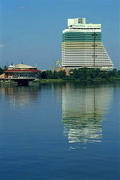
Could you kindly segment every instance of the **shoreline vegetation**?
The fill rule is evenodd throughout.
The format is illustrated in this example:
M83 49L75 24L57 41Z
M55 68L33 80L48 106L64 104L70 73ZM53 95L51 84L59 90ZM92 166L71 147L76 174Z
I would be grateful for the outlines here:
M120 81L120 70L114 69L110 71L102 71L99 69L94 69L83 68L79 69L74 69L74 70L70 72L70 75L66 75L66 72L64 70L58 71L58 72L54 70L54 71L49 70L43 71L40 72L37 76L36 80L32 82L30 82L30 84L34 84L39 83L39 84L50 83L59 83L74 82L78 83L77 82L82 84L83 83L108 83ZM6 80L2 81L4 82L0 81L0 84L17 84L12 81L4 81ZM4 69L0 68L0 74L4 73Z
M83 68L81 69L75 69L69 74L71 75L66 75L66 73L65 71L61 71L57 72L58 71L53 71L49 70L41 72L39 75L38 80L37 78L36 82L43 83L55 83L70 82L87 83L101 83L120 81L120 70L114 69L111 71L102 71L99 69L93 69Z

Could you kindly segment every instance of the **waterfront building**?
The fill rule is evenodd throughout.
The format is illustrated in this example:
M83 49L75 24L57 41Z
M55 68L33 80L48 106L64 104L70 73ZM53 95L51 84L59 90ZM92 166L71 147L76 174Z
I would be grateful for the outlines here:
M86 18L76 18L74 19L68 19L68 26L67 28L63 30L62 37L62 65L63 69L69 70L70 69L87 67L85 68L99 68L104 70L113 69L114 67L112 62L102 42L101 24L91 24L93 23L87 24L86 22Z
M8 68L5 72L5 78L12 78L10 79L15 78L37 78L37 76L38 76L40 72L41 71L36 68L35 67L23 64L17 64L15 65L10 65Z

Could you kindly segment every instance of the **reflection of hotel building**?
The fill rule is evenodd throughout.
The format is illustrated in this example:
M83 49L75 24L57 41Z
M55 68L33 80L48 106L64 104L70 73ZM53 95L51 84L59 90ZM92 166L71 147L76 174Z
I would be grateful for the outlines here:
M88 88L74 88L67 85L67 86L63 88L62 93L62 113L64 128L64 133L68 138L69 143L84 142L101 142L102 134L102 124L103 116L105 113L107 109L112 96L113 88L111 87Z
M74 19L68 19L68 26L67 28L63 30L62 37L62 65L64 69L80 68L82 67L93 68L108 69L113 68L113 64L109 56L106 51L104 46L102 42L101 31L101 24L87 24L86 22L86 18L76 18Z

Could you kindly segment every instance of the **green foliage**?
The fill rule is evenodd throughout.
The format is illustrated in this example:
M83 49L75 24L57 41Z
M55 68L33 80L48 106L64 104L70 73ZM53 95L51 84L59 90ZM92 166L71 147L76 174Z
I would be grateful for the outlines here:
M8 67L5 65L2 69L0 66L0 74L3 74L6 69L7 71Z
M3 68L3 71L7 70L9 68L5 65Z
M66 72L64 71L58 71L60 72L48 70L47 71L43 71L41 74L41 78L46 79L64 79L66 76Z
M41 78L46 79L47 79L47 75L46 71L43 71L41 74Z
M86 68L80 68L78 69L74 69L70 75L71 76L66 75L66 72L61 70L62 71L57 72L57 71L46 70L46 71L41 72L40 77L42 79L61 79L72 80L89 81L102 81L109 80L107 81L111 80L110 81L114 79L120 79L120 70L114 69L110 71L101 71L101 70L97 68L95 69L90 68L92 69Z
M118 70L118 76L120 76L120 70Z
M3 70L0 66L0 74L3 74Z
M97 80L97 79L100 80L100 79L103 80L109 80L112 76L113 78L117 77L120 77L120 69L118 72L117 69L113 69L112 71L102 71L99 69L92 69L86 68L82 68L80 69L75 69L73 70L73 74L71 75L73 79L78 79L86 81Z
M66 74L66 72L61 70L62 71L57 72L58 78L63 78L61 79L65 78Z

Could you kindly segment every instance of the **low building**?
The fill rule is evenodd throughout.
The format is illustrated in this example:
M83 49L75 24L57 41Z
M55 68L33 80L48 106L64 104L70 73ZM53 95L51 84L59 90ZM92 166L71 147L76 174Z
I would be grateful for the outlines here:
M17 65L12 65L11 67L11 64L5 72L4 71L5 75L5 78L12 78L10 79L15 78L37 78L39 75L41 71L36 68L35 67L23 64L15 64Z
M4 79L5 78L5 74L4 73L0 75L0 79Z

